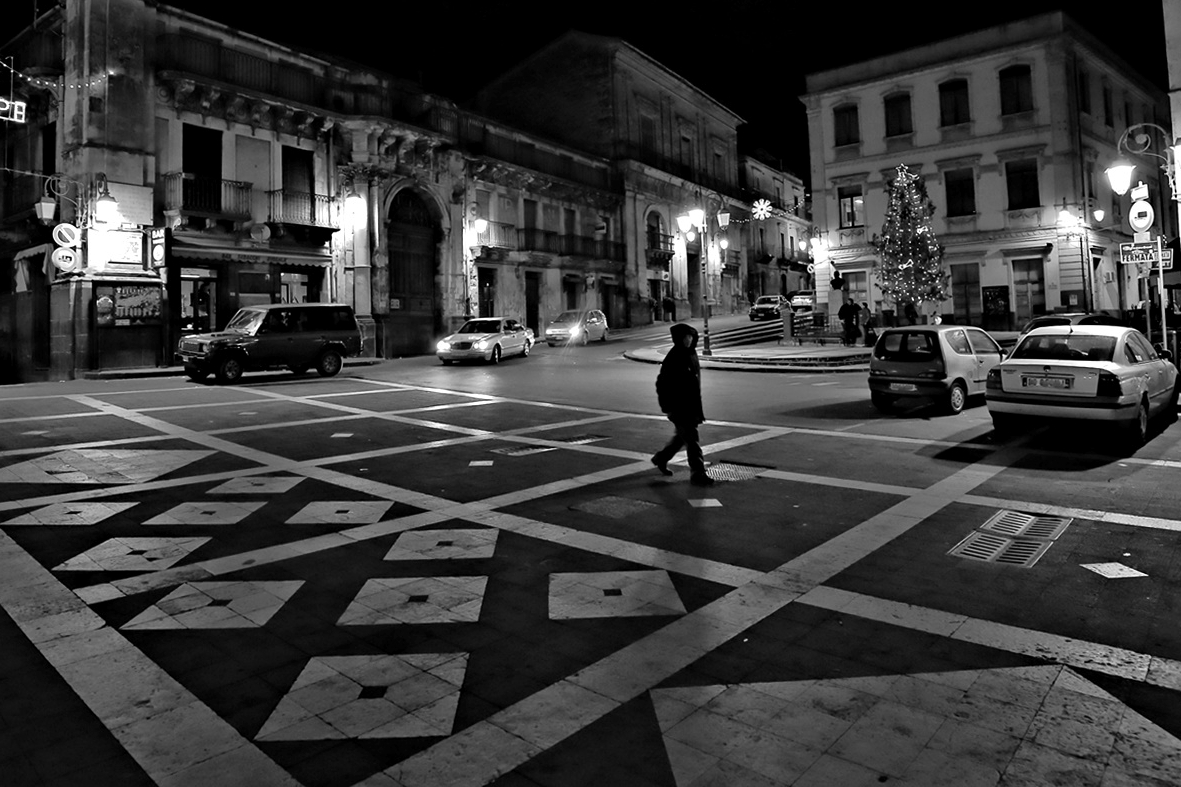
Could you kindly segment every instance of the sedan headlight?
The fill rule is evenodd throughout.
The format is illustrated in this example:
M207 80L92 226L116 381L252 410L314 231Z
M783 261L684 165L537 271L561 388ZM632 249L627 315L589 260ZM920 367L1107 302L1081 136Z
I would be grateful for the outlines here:
M485 350L489 343L487 339L483 339L474 343L474 347L478 350Z
M574 337L578 336L581 331L581 328L577 326L571 328L570 333L570 337Z
M437 344L437 351L448 351L451 349L451 345L449 341L445 340L440 340Z

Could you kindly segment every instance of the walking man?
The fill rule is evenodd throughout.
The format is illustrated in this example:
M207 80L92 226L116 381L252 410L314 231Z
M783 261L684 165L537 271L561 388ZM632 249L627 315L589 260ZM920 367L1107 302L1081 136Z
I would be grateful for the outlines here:
M844 339L843 343L847 346L854 346L860 334L857 324L858 318L860 311L852 298L848 298L844 304L839 308L837 317L843 322L844 335Z
M690 470L690 480L694 485L705 486L715 483L706 472L698 435L698 426L704 422L700 378L700 368L696 348L698 333L691 325L679 323L669 327L673 344L662 363L656 382L659 406L674 426L675 433L665 446L652 457L651 462L663 475L672 476L666 465L681 448L685 449Z

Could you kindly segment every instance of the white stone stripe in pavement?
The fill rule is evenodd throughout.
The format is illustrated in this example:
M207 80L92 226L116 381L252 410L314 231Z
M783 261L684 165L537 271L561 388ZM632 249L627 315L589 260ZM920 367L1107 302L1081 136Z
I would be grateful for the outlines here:
M209 783L247 787L298 786L298 782L115 630L4 533L0 534L0 606L144 771L160 786Z
M1118 513L1099 510L1059 506L1049 504L974 495L966 495L961 502L968 504L1001 509L1016 510L1034 514L1092 520L1099 522L1142 528L1181 532L1181 521L1175 519Z
M817 587L800 597L796 602L876 621L1068 665L1100 672L1173 690L1181 690L1181 661L1151 656L1126 649L1005 624L829 587Z

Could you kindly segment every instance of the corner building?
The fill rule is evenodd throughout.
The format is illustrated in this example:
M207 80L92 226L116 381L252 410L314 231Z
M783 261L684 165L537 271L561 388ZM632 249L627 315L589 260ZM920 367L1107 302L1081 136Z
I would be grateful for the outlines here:
M818 307L834 313L844 296L869 304L889 320L901 306L884 300L873 275L876 258L869 242L884 224L889 182L900 163L922 178L935 208L934 233L945 249L943 264L950 277L950 299L929 306L925 317L997 330L1015 330L1032 316L1053 311L1107 310L1118 314L1137 305L1145 285L1135 266L1120 264L1119 243L1133 240L1126 219L1128 201L1112 193L1103 171L1118 159L1117 140L1127 127L1144 121L1168 125L1164 94L1063 13L1052 13L807 76L806 87L814 218L829 249L828 260L816 269ZM1158 214L1153 233L1175 237L1176 217L1168 207L1171 198L1158 166L1142 156L1135 175L1146 183ZM1071 226L1060 218L1063 209L1084 222ZM831 290L834 272L842 275L843 291Z

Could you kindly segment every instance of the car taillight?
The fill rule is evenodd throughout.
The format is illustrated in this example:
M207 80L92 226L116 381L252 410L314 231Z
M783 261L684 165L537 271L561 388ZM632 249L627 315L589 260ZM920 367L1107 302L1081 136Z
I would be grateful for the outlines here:
M1106 397L1120 397L1123 393L1121 383L1119 377L1109 372L1100 372L1097 385L1096 395Z
M999 369L994 367L988 371L986 379L986 390L1002 390L1001 374Z
M925 371L915 375L920 378L931 379L936 379L940 380L945 379L947 375L945 369L941 368Z

